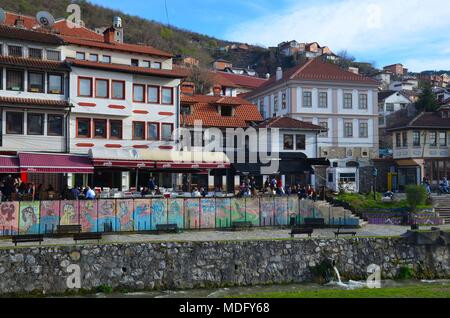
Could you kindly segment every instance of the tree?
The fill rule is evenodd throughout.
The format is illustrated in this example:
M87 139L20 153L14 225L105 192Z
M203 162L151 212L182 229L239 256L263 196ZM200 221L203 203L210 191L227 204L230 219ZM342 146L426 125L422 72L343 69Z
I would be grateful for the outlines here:
M346 50L343 50L336 54L340 57L338 58L337 64L343 68L347 69L352 66L355 61L356 60L354 56L350 55Z
M418 111L422 111L431 112L437 110L439 106L436 96L433 92L430 84L425 84L423 88L423 90L417 102L416 103L416 107Z
M193 67L191 71L190 75L188 78L188 80L194 83L195 87L195 93L198 94L205 94L209 93L212 86L213 79L211 77L210 73L206 70L202 68L198 67Z

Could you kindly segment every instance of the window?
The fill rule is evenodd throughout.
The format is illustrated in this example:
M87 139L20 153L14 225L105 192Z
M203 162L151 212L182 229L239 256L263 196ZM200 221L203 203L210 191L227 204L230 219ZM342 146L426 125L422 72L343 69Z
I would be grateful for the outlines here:
M6 112L6 132L7 134L11 134L22 135L24 132L24 113L20 112Z
M356 181L356 174L354 173L341 173L339 177L341 183L357 182Z
M323 122L319 122L319 126L323 128L325 130L319 134L319 137L326 138L328 137L328 121L321 121Z
M102 58L102 62L105 63L111 63L111 56L105 55L103 55Z
M396 147L399 148L402 146L401 143L401 133L396 133Z
M360 122L359 125L359 138L368 138L368 123L366 122Z
M304 135L296 135L296 150L305 150L306 148L306 136Z
M353 123L351 122L348 122L344 123L344 137L347 138L352 138L353 136Z
M36 59L40 59L40 61L43 57L43 53L42 49L33 48L29 48L28 50L28 54L30 58Z
M284 150L294 150L294 135L290 134L285 134L284 137Z
M221 112L220 111L221 116L228 117L232 117L233 115L233 107L231 106L226 106L222 105L220 108Z
M50 136L63 136L63 126L64 128L63 121L63 116L61 115L55 115L49 114L47 117L47 135Z
M416 147L420 147L421 144L420 131L413 131L413 146Z
M77 127L77 138L91 138L91 119L77 118L77 123L76 121Z
M173 124L163 124L161 125L162 135L162 140L167 141L168 141L172 140Z
M407 132L402 132L402 141L403 147L408 147L408 137Z
M440 132L439 135L439 145L442 147L446 147L447 143L447 139L446 132Z
M64 94L64 76L61 74L48 74L48 84L47 93L50 94L57 94L61 95Z
M432 147L436 147L437 145L437 132L430 132L430 146Z
M161 69L162 67L162 63L160 62L152 62L151 64L151 68L156 69Z
M312 107L312 93L310 92L304 92L303 95L303 107L309 108Z
M380 116L379 119L379 125L385 125L385 117L384 116Z
M121 120L111 120L109 121L110 127L110 138L113 139L122 139L122 129L123 131L122 125L123 125Z
M7 90L16 91L23 91L24 89L24 73L23 71L11 70L7 70L6 79L6 88Z
M44 114L38 114L28 113L27 116L27 134L30 135L44 135Z
M151 62L149 61L143 61L142 66L142 67L149 68L151 67Z
M162 90L162 104L172 105L173 103L173 88L169 87L163 87Z
M145 122L133 122L133 139L136 140L145 140Z
M78 96L83 97L92 97L92 87L93 81L92 83L92 78L79 77L78 80Z
M282 95L282 108L283 110L287 108L287 96L286 92L283 92Z
M332 173L328 173L328 181L329 183L333 183L334 181L334 174Z
M83 52L76 52L76 59L79 60L85 60L86 58L86 54Z
M109 80L101 79L97 79L95 80L96 86L95 84L96 90L96 98L109 98Z
M328 106L328 93L326 92L320 92L319 95L319 108L327 108Z
M149 103L159 104L160 100L160 96L159 87L157 86L148 86L147 90L147 94L148 102Z
M133 86L133 101L139 103L145 103L145 85L135 84Z
M47 60L58 61L62 60L61 59L61 53L59 51L51 50L47 50Z
M94 62L98 62L98 54L90 54L90 61Z
M380 113L383 112L384 112L384 105L385 104L381 103L378 105L378 109Z
M345 93L344 96L344 109L352 109L353 107L353 95L350 93Z
M107 138L107 120L99 119L94 119L94 138L105 139Z
M150 140L154 141L159 140L159 124L157 123L148 123L147 135L147 139Z
M139 65L139 60L135 59L131 59L131 66L134 66L138 67Z
M112 84L112 98L115 99L121 99L121 100L125 99L125 82L123 81L114 81L113 79Z
M392 103L387 103L386 106L386 112L393 112L394 110L394 104Z
M364 109L364 110L368 109L368 95L366 94L359 94L359 109Z
M30 72L32 71L28 72L28 91L30 92L39 93L43 93L44 91L44 73L32 72Z
M275 94L274 97L274 111L275 113L279 111L278 98L278 94Z
M8 48L8 55L11 56L19 57L23 57L23 48L20 46L15 46L9 45Z

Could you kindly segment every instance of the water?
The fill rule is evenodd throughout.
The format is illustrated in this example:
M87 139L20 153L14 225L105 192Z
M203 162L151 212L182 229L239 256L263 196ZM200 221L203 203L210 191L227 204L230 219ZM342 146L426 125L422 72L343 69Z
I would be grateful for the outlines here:
M336 282L331 282L328 284L329 286L335 284L340 287L351 290L355 289L359 289L367 287L367 283L366 282L362 282L354 281L350 280L348 283L344 283L342 282L340 274L336 266L333 267L333 268L336 274L338 281Z

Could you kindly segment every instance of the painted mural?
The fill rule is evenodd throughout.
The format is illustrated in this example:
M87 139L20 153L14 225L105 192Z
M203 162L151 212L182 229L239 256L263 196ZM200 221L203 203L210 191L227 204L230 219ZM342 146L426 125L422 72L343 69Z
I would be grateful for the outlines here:
M185 204L185 228L188 229L199 229L200 227L200 200L198 199L186 199Z
M162 224L167 224L167 199L154 199L152 200L151 209L151 230L156 230L156 226Z
M117 231L116 212L116 200L98 200L98 231L100 232Z
M201 224L200 224L202 229L213 229L215 226L215 218L216 212L215 199L201 199L200 206L200 216Z
M184 227L184 200L182 199L175 199L169 201L169 209L168 224L177 224L177 225L180 229Z
M79 203L80 219L80 223L82 227L82 231L85 232L97 232L99 228L98 229L97 206L97 201L87 200L89 201L80 201Z
M272 226L274 222L274 198L266 197L264 197L260 199L261 211L261 226L265 227L266 226Z
M151 230L151 200L147 199L139 199L134 201L134 214L133 218L134 224L134 230L137 231L147 231Z
M134 202L131 198L127 200L123 200L117 201L117 230L123 232L130 232L134 230L133 211L134 213Z
M245 201L245 205L246 217L247 221L252 223L255 226L260 226L260 221L259 210L260 212L259 199L257 198L246 198Z
M61 201L42 201L40 204L40 234L55 233L57 230L57 228L60 223L60 207Z
M288 224L288 207L287 209L288 204L287 197L276 197L275 200L275 224L273 225L279 226L283 226Z
M40 226L39 222L40 214L39 212L40 208L40 202L37 201L33 202L20 202L19 225L19 234L39 234L40 230Z
M6 203L1 203L0 208L0 235L17 235L19 231L18 232L19 216L19 202L4 202Z
M226 228L231 226L231 216L230 211L231 199L227 198L223 199L217 199L216 202L217 206L216 211L217 211L216 220L216 228Z
M80 223L79 214L79 201L61 201L60 208L60 224L63 225L76 225Z
M231 218L232 216L231 222L245 222L247 221L245 207L245 198L232 198L231 201Z

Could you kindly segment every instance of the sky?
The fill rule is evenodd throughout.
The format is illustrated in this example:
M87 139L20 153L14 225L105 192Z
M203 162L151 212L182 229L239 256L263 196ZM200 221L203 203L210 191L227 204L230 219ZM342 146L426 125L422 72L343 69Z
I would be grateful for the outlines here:
M400 62L411 71L417 72L427 70L450 70L450 0L371 0L367 1L357 0L167 0L167 15L164 0L89 0L93 3L120 10L128 14L135 15L226 40L269 46L275 46L282 41L295 40L299 42L317 42L321 45L330 47L335 53L345 50L362 62L372 62L378 67Z

